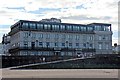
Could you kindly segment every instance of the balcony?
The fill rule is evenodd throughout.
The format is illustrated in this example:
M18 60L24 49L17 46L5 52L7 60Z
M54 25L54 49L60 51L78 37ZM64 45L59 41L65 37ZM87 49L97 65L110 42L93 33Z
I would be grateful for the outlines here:
M96 49L84 48L83 47L82 52L96 52Z
M34 51L77 51L79 49L73 48L61 48L47 47L17 47L15 48L9 49L9 52L12 53L23 50ZM88 49L81 49L82 52L95 52L96 50L95 49L91 49L87 48Z

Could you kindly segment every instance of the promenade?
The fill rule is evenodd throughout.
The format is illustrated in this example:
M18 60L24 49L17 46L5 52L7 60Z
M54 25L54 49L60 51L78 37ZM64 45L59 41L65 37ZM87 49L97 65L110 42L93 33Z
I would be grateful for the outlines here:
M2 78L118 78L118 69L30 69L26 70L24 69L20 70L22 69L17 70L15 69L11 70L8 68L3 68L5 69L1 69L2 73Z

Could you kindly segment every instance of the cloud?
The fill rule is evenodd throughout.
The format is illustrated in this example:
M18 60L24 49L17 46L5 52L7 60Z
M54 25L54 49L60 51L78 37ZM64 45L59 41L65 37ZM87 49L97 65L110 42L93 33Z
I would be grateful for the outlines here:
M71 16L65 17L61 17L61 19L65 19L78 20L108 20L112 18L110 16L98 17L89 17L85 15L79 15L77 16Z
M118 1L120 0L83 0L85 1L81 0L46 0L2 0L1 4L0 5L0 25L11 25L18 21L19 20L23 19L28 20L34 20L38 21L44 18L49 18L54 17L63 19L62 20L62 22L69 23L74 23L85 24L89 23L98 22L110 23L112 24L113 36L115 36L118 28ZM6 32L8 31L10 30L6 30Z
M50 12L60 11L60 8L39 8L38 10L32 11L28 11L28 13L38 14L42 14L49 11Z

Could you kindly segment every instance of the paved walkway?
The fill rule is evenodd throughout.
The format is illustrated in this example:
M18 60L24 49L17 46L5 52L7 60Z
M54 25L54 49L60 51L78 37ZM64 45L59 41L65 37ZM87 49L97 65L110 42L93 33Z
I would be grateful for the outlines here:
M33 69L29 70L11 70L8 68L1 70L2 72L2 77L5 78L118 78L118 69L39 69L31 70Z
M83 59L84 58L75 58L71 59L61 60L48 62L37 63L24 65L12 67L8 67L12 69L17 68L23 67L34 66L46 64L58 63L63 62L71 61Z

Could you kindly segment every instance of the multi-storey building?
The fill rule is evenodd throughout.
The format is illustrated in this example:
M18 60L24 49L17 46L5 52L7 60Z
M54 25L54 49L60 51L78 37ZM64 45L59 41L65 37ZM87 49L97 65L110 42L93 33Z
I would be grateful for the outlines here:
M9 53L9 49L11 49L10 42L10 36L8 34L4 34L3 37L2 42L1 46L2 44L2 54L5 55L11 55Z
M34 55L45 56L49 56L68 57L75 57L81 54L87 57L89 57L96 54L108 54L112 53L112 37L111 24L99 23L93 23L85 25L81 24L63 23L62 24L60 19L59 21L54 20L57 22L51 21L49 23L48 19L46 22L45 19L41 21L33 21L21 20L11 26L11 31L9 32L10 40L10 44L11 48L9 49L9 53L12 55Z

